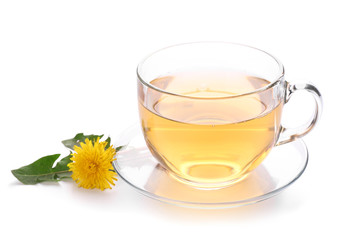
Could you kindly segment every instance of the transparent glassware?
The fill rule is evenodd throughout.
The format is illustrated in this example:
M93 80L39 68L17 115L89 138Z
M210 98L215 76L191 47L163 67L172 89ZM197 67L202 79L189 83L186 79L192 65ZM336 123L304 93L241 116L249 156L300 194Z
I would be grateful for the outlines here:
M113 162L113 166L120 178L142 194L159 201L179 206L192 208L213 209L232 208L255 203L272 197L284 190L298 179L303 173L308 163L308 151L305 144L301 139L275 147L261 165L249 173L242 180L223 188L214 188L210 189L202 188L197 188L189 184L185 184L173 177L157 160L151 153L145 143L139 122L124 130L115 142L115 146L127 146L117 154L117 160Z
M113 162L115 170L122 179L141 193L160 201L186 207L205 208L230 208L259 202L275 195L289 186L301 176L308 164L308 151L302 137L312 130L320 118L322 110L322 96L312 83L296 84L285 81L284 68L278 59L261 50L244 45L221 42L200 42L177 45L159 50L145 58L137 67L140 121L132 125L121 134L114 145L126 145L117 155L117 160ZM254 153L257 158L247 161L235 177L213 180L210 174L200 181L195 181L183 174L176 159L183 159L183 151L187 161L208 155L208 164L214 160L216 164L221 153L228 153L230 163L238 161L233 159L245 159L241 154ZM304 125L293 128L285 127L281 121L281 115L293 94L298 91L305 91L313 96L315 107L310 119ZM224 76L224 71L240 73L239 77L246 80L237 85L233 75ZM192 126L189 121L196 116L217 122L199 122ZM208 174L216 171L211 165ZM203 74L190 76L189 72ZM245 131L254 131L256 134L249 134ZM203 154L194 156L195 151ZM261 130L266 133L257 135ZM263 141L266 148L262 149ZM244 115L241 110L246 110ZM203 159L197 163L203 163Z
M284 80L284 67L275 57L261 50L244 45L220 42L200 42L177 45L162 49L150 55L140 63L137 70L138 80L138 93L140 120L145 140L149 149L154 156L171 174L187 184L191 184L198 187L215 187L226 186L235 182L257 167L270 152L273 147L287 143L305 135L313 128L320 117L322 109L322 101L321 94L315 86L309 83L305 84L293 84ZM315 100L315 110L310 120L305 124L296 128L287 128L281 124L281 116L283 107L289 100L293 93L302 89L312 94Z

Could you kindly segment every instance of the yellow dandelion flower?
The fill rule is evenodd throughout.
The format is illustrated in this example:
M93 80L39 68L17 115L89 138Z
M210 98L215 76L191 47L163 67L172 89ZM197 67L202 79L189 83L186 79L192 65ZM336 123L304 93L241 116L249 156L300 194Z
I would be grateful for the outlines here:
M111 189L111 185L115 186L114 179L116 182L116 173L113 169L111 162L115 160L116 151L113 146L108 147L110 148L105 149L107 142L98 142L101 140L98 138L94 143L88 139L85 140L85 143L81 143L80 147L76 146L74 148L75 153L72 154L71 163L67 164L69 168L72 173L71 177L79 186L88 189L98 188L102 191L107 188Z

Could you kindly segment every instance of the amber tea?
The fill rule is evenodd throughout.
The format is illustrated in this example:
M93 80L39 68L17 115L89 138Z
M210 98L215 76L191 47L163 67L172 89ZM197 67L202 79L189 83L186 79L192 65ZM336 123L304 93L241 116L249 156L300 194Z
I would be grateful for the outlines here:
M229 183L239 178L262 162L276 142L280 131L280 120L283 103L279 100L273 100L273 93L271 89L259 93L255 91L266 86L270 83L264 79L230 71L220 71L208 72L200 71L196 72L183 72L161 77L151 81L150 84L171 94L167 94L147 88L145 101L140 98L139 107L142 126L146 142L153 155L172 173L178 178L192 183L216 186Z

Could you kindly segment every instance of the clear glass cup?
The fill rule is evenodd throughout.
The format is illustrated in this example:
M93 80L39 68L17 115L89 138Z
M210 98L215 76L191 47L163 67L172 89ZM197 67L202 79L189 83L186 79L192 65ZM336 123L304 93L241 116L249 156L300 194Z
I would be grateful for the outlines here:
M201 42L176 45L160 50L150 55L140 63L137 70L138 78L138 90L139 112L143 134L147 145L153 155L171 175L180 181L193 186L207 188L220 188L231 184L240 180L261 163L275 146L290 142L305 135L313 128L320 117L322 109L322 101L321 94L314 85L308 83L304 84L293 84L284 80L284 69L282 64L273 56L261 50L244 45L220 42ZM292 94L299 90L305 90L313 95L316 105L312 118L304 125L293 129L285 128L281 123L282 110L284 105L290 98Z

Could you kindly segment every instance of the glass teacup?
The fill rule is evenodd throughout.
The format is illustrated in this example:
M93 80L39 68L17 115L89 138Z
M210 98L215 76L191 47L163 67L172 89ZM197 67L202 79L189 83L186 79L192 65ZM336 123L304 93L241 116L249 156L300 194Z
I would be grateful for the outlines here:
M308 133L313 127L320 116L322 108L321 96L317 88L310 84L292 84L285 81L283 65L273 56L261 50L243 45L219 42L201 42L177 45L160 50L150 55L140 63L137 70L138 78L138 90L139 110L142 129L146 143L151 152L167 171L179 180L197 187L223 187L238 181L262 162L274 146L289 142ZM283 106L289 99L292 93L298 90L305 90L312 94L316 104L315 111L311 120L303 126L293 129L287 129L281 125L281 118Z

